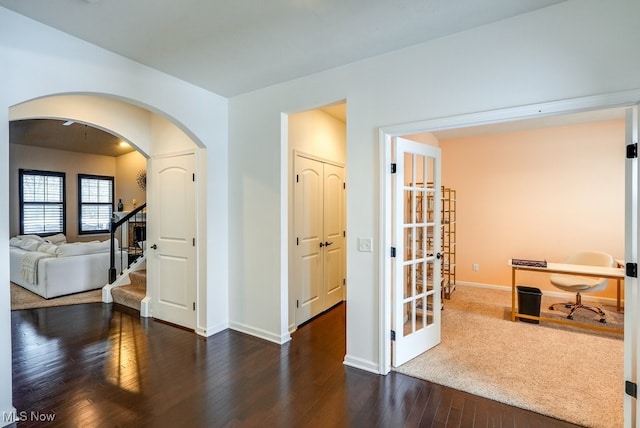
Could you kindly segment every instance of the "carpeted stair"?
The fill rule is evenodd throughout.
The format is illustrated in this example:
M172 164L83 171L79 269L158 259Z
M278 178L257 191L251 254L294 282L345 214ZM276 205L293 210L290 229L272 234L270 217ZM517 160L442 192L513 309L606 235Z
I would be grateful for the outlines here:
M140 270L129 273L130 284L125 285L113 288L111 291L114 303L118 304L140 311L140 303L146 296L146 270Z

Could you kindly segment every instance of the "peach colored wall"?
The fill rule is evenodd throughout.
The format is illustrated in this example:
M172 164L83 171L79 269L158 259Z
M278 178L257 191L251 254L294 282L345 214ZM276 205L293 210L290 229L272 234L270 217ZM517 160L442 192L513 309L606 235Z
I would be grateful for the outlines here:
M115 198L117 203L118 199L122 199L125 211L129 211L133 209L133 199L136 199L136 206L140 206L141 204L146 202L146 190L141 189L137 183L137 175L142 171L147 171L147 161L145 157L138 152L133 152L116 157L116 171Z
M405 138L414 141L423 143L437 147L441 147L439 141L433 133L421 133L419 134L415 134L403 136Z
M443 167L443 184L457 190L457 281L501 285L511 285L511 269L506 265L509 258L545 259L551 262L559 262L567 255L579 250L597 250L607 252L620 259L624 257L624 175L625 161L624 120L610 121L460 139L441 140ZM547 275L518 272L517 282L559 292L549 284ZM615 297L615 287L611 285L600 296ZM477 273L471 269L475 262L481 267Z

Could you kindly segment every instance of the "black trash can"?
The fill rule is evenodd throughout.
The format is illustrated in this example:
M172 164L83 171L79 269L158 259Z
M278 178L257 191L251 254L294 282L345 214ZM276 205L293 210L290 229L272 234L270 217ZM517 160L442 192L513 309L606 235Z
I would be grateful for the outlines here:
M535 316L540 316L540 309L542 293L540 289L526 286L517 286L518 304L518 313ZM520 321L531 323L539 324L539 320L519 318Z

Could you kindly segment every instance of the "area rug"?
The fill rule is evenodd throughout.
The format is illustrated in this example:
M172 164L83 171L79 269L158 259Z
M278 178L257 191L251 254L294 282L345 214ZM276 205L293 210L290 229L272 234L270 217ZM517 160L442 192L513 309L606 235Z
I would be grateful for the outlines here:
M10 283L11 305L11 310L17 310L38 308L69 305L85 303L93 303L102 301L102 290L100 289L64 296L49 299L45 299L40 296L13 283Z
M550 323L535 324L511 321L511 291L507 291L458 285L450 300L445 300L442 315L442 343L433 349L417 357L395 370L402 373L584 426L596 428L623 427L623 338L621 334L603 333L570 327L566 328ZM604 308L613 323L615 308ZM558 300L543 297L543 311L547 305Z

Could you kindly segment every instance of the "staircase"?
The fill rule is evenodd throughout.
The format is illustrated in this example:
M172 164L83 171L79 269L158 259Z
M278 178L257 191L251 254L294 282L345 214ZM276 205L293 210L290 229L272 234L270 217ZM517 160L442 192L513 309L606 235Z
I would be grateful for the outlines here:
M113 302L133 309L140 312L141 306L141 302L146 296L146 270L139 270L129 273L130 284L119 286L112 289L111 291Z

